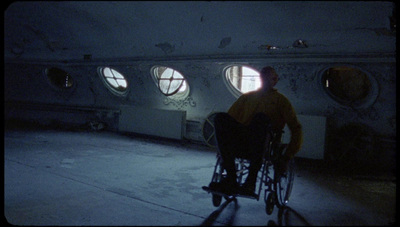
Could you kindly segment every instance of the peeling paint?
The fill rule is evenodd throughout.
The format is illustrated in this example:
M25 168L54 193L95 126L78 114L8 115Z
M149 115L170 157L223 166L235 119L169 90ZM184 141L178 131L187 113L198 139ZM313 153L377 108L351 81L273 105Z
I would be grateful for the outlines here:
M308 45L307 41L300 39L299 39L295 41L294 42L292 45L293 47L298 48L307 48L308 46Z
M227 46L231 43L231 37L227 37L223 38L220 42L220 45L217 47L221 49L226 47Z
M202 83L206 88L210 89L211 85L208 79L203 77L202 79Z
M161 49L165 54L169 54L175 51L175 45L171 45L170 43L166 42L162 43L159 43L155 45L157 47Z

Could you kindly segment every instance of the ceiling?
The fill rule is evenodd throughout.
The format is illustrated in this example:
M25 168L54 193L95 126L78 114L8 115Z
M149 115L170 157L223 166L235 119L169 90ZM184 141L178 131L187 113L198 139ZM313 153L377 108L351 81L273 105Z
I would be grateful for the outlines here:
M4 11L4 55L6 60L31 59L58 60L81 59L88 56L94 59L131 58L171 58L201 56L225 56L260 55L316 53L320 54L341 53L394 53L396 40L395 31L390 22L394 12L394 2L384 2L356 1L355 2L317 1L310 2L298 1L281 2L271 1L178 1L174 2L164 1L159 2L147 1L73 1L37 2L26 1L11 3Z

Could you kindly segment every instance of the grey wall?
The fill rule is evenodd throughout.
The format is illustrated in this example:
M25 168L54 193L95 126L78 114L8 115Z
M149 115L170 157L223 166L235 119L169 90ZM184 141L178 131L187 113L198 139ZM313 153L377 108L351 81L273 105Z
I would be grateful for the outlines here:
M202 126L207 116L215 112L227 110L237 97L231 93L224 81L224 68L233 64L243 64L259 70L266 65L274 66L281 79L276 88L290 99L297 113L302 115L327 117L326 134L320 137L326 139L325 152L334 149L340 127L350 123L363 124L381 141L375 149L382 154L393 150L393 141L396 134L396 87L395 30L391 23L394 14L393 3L387 2L247 2L45 2L19 2L11 4L5 12L4 55L5 59L4 80L5 121L12 119L25 119L47 124L54 122L65 124L87 124L94 121L104 122L109 130L118 131L118 115L122 105L169 110L186 110L186 138L193 141L203 141ZM357 68L366 73L373 83L373 95L361 105L355 108L339 104L326 93L321 82L321 75L328 67L345 65ZM174 68L185 76L190 87L190 94L185 100L175 100L162 95L151 77L150 68L156 65L162 65ZM129 84L129 91L126 97L116 96L105 87L97 72L98 66L111 66L126 76ZM52 87L43 71L48 67L58 67L68 72L73 78L75 83L71 89L65 90ZM307 41L308 46L304 48L293 46L293 42L300 38ZM85 54L91 55L90 61L82 59ZM268 50L268 44L277 48Z
M290 99L297 113L302 115L323 116L328 118L329 128L337 128L349 122L356 122L364 124L372 128L378 133L384 135L395 135L396 96L395 77L396 70L394 58L348 58L334 59L327 57L320 58L284 59L254 59L245 61L214 59L198 60L156 61L105 62L57 63L11 63L5 65L5 101L13 103L15 101L40 104L101 109L101 113L97 112L97 119L109 122L111 128L118 129L117 116L113 113L122 105L143 106L141 107L170 110L183 110L187 112L187 120L194 123L196 132L188 131L188 138L202 141L201 126L208 115L214 112L226 111L237 98L228 88L224 80L224 68L233 64L245 64L258 70L265 65L271 65L275 67L281 78L278 84L277 88ZM354 108L340 104L333 99L325 92L321 78L322 73L325 69L338 65L345 65L358 68L370 76L375 87L374 94L359 107ZM190 93L188 97L182 100L174 100L161 94L150 74L150 69L155 65L166 65L179 71L185 76L190 87ZM126 97L114 95L103 83L97 71L97 67L105 64L114 68L126 76L129 84L129 91ZM61 68L70 73L75 82L72 88L68 90L59 89L52 86L44 73L45 68L54 66ZM58 111L54 117L62 121L69 121L75 118L82 122L96 118L91 115L82 119L81 115L72 115L63 119ZM7 117L13 117L14 112L10 111ZM103 109L110 109L109 113L103 111ZM44 115L45 120L49 120L48 116ZM41 114L34 117L40 118Z
M94 59L135 57L146 58L159 57L198 56L257 55L289 53L362 53L392 52L395 48L395 38L391 34L390 18L393 14L394 3L390 2L340 1L288 1L179 1L175 2L133 1L120 2L108 1L73 1L45 2L14 2L5 10L5 39L5 58L52 59L82 59L83 54L91 54ZM298 39L306 40L309 48L297 49L291 46ZM267 45L275 46L279 49L275 51L267 51Z

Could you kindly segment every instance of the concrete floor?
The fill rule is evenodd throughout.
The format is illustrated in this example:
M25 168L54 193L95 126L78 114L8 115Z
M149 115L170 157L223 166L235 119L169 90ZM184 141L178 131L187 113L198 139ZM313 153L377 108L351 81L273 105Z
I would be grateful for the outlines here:
M396 188L395 177L388 174L362 175L358 174L339 174L317 161L300 159L296 159L296 174L291 199L286 210L275 209L271 215L265 214L265 201L242 198L229 202L223 201L219 208L212 206L211 196L200 188L210 182L216 159L216 151L201 145L105 132L38 130L6 130L4 136L4 216L9 223L16 225L163 225L173 226L187 225L231 225L236 226L247 225L393 225L396 221Z

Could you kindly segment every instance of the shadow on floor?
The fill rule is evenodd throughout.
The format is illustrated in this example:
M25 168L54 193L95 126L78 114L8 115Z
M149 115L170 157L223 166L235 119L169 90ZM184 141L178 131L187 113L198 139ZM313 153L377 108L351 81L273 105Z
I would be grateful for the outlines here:
M278 223L272 220L268 220L267 226L312 226L303 216L293 209L287 206L278 209ZM232 226L236 217L236 213L239 208L238 202L237 202L236 198L231 200L227 200L207 217L199 226L212 226L216 221L219 216L222 212L228 205L229 203L234 202L234 208L226 223L220 223L228 226Z
M223 224L225 224L228 226L232 226L236 215L236 211L240 208L235 197L234 199L230 200L226 200L222 205L218 207L218 209L213 212L204 220L200 226L209 226L213 225L213 224L221 213L227 206L229 203L234 202L235 205L231 215L230 214L230 218L226 221L228 222Z
M294 225L299 226L311 226L311 224L300 214L293 209L287 206L280 208L278 212L278 221L277 225L282 226L292 226ZM269 221L268 225L271 226L270 222Z

